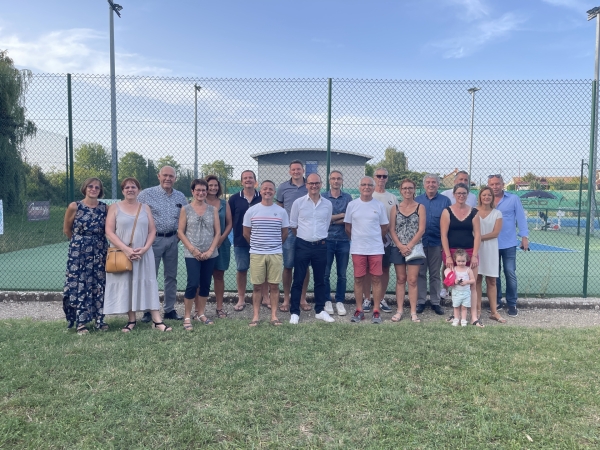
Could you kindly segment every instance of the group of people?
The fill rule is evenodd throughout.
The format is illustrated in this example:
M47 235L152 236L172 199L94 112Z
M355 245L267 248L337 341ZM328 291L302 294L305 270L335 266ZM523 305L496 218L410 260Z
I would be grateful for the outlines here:
M506 281L506 301L508 316L517 316L516 248L518 227L523 250L528 248L526 216L517 196L504 191L502 175L492 174L477 198L469 191L469 174L461 170L456 176L454 189L439 193L439 175L429 174L423 178L424 194L415 197L416 183L406 178L400 184L400 201L386 189L388 170L378 167L373 177L363 177L358 185L360 196L355 199L342 190L343 174L336 169L329 173L330 190L321 192L323 182L316 172L305 177L303 162L294 159L289 165L290 179L278 186L268 179L259 184L252 169L241 173L242 190L223 200L222 187L216 175L191 182L191 202L172 186L177 179L174 168L165 165L158 174L159 185L142 191L135 177L122 180L123 200L109 206L102 202L103 186L98 178L90 178L81 185L83 200L68 205L63 228L70 241L63 305L69 328L75 327L79 334L87 334L89 322L101 330L109 329L103 318L107 314L128 314L129 320L122 332L131 332L136 325L136 312L145 311L142 320L160 331L172 331L159 314L158 272L162 260L164 273L164 319L183 320L183 329L193 330L193 319L209 326L214 322L204 314L212 281L216 298L216 316L223 319L224 273L230 265L230 231L233 235L238 301L233 310L243 311L249 270L252 287L253 316L249 326L258 326L261 305L270 309L270 324L282 325L277 312L290 312L289 323L298 325L302 311L312 310L305 297L312 270L315 318L334 323L333 314L347 315L344 303L347 284L346 271L352 257L356 306L351 322L360 322L372 310L372 323L382 323L381 312L393 312L383 297L388 288L390 265L395 265L397 309L391 321L401 321L407 284L411 320L419 323L428 298L435 313L444 315L440 300L448 294L441 284L441 271L451 272L454 313L447 320L454 325L465 325L469 309L472 324L480 327L482 284L485 277L491 314L489 318L502 323L507 321L497 312L503 308L499 271L502 264ZM133 271L106 274L104 265L108 246L106 238L132 262ZM184 299L184 317L175 310L179 241L184 247L187 281ZM335 261L337 280L333 297L329 278ZM283 303L279 303L279 283L283 284Z

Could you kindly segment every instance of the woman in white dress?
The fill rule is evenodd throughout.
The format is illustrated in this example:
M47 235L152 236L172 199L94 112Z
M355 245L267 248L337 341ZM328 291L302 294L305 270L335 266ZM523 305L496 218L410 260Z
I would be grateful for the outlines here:
M154 328L160 331L172 331L172 328L163 323L159 311L160 306L154 256L152 246L156 233L154 221L149 206L140 203L137 199L141 186L137 179L130 177L124 179L121 184L124 200L110 206L107 215L105 233L112 246L118 247L132 263L133 270L120 273L107 273L106 280L104 314L128 314L128 324L122 328L122 332L131 332L136 324L136 312L150 310ZM132 245L129 245L135 223Z
M481 243L479 251L480 258L479 272L477 278L476 287L478 299L478 305L481 305L483 276L486 280L486 290L491 312L490 319L503 323L507 322L497 311L497 302L496 279L499 275L498 236L502 227L502 213L494 207L494 194L490 187L484 187L479 193L479 204L478 208L479 212L481 237Z

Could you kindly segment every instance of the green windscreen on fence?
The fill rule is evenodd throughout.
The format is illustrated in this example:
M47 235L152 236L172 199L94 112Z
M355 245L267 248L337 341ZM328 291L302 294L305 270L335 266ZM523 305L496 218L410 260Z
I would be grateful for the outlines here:
M294 158L303 161L307 172L317 172L326 180L328 155L331 169L343 172L344 190L357 197L360 178L381 166L390 171L387 188L398 196L399 181L407 177L416 180L421 187L424 173L437 173L442 179L440 190L451 189L456 171L471 169L472 188L475 194L491 174L501 174L508 188L520 196L527 213L531 252L517 254L517 270L520 296L582 295L583 286L591 101L591 82L587 80L547 81L419 81L327 79L231 79L116 77L116 149L111 140L110 77L95 75L67 75L35 74L24 80L18 100L29 128L16 141L6 130L15 129L13 116L0 116L0 194L3 216L3 233L0 237L0 290L62 290L68 243L61 229L67 202L80 199L79 185L88 175L102 179L108 200L121 198L121 192L112 192L111 155L117 151L118 180L134 175L144 188L158 184L157 169L167 164L177 168L176 188L190 196L189 184L195 175L218 174L227 195L240 191L240 173L247 168L256 171L259 180L270 179L278 184L289 179L288 166ZM588 294L600 296L598 221L593 223L590 240ZM233 259L226 276L226 290L235 291L235 266ZM185 285L185 268L181 253L178 283L180 291ZM33 218L31 210L45 207L48 214ZM69 97L71 109L72 140L69 140ZM70 176L74 181L74 199L70 192ZM394 290L393 277L387 290Z

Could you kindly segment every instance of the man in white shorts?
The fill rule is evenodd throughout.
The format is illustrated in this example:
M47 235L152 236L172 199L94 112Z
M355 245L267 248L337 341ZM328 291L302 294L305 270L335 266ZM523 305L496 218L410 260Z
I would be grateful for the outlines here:
M275 192L275 184L269 180L261 182L260 193L262 199L260 203L250 207L244 216L243 225L243 235L250 245L250 278L253 285L253 318L250 324L251 328L258 325L263 286L264 282L269 284L271 307L271 325L281 325L282 323L277 317L277 308L279 301L279 284L282 280L283 258L282 244L287 237L289 224L288 214L284 209L273 203Z

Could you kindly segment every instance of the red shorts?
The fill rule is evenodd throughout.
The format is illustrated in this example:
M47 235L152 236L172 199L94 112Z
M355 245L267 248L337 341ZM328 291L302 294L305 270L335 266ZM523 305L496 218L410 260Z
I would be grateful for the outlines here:
M383 256L382 254L376 255L357 255L353 254L352 258L354 270L354 277L359 278L365 276L367 273L367 266L370 274L376 276L381 276L383 273L382 264Z
M469 248L471 249L464 249L467 254L467 262L469 262L473 253L473 248ZM443 264L445 264L446 258L447 255L445 253L443 249L442 251L442 260ZM452 257L454 257L455 251L456 253L457 248L450 248L450 252Z

